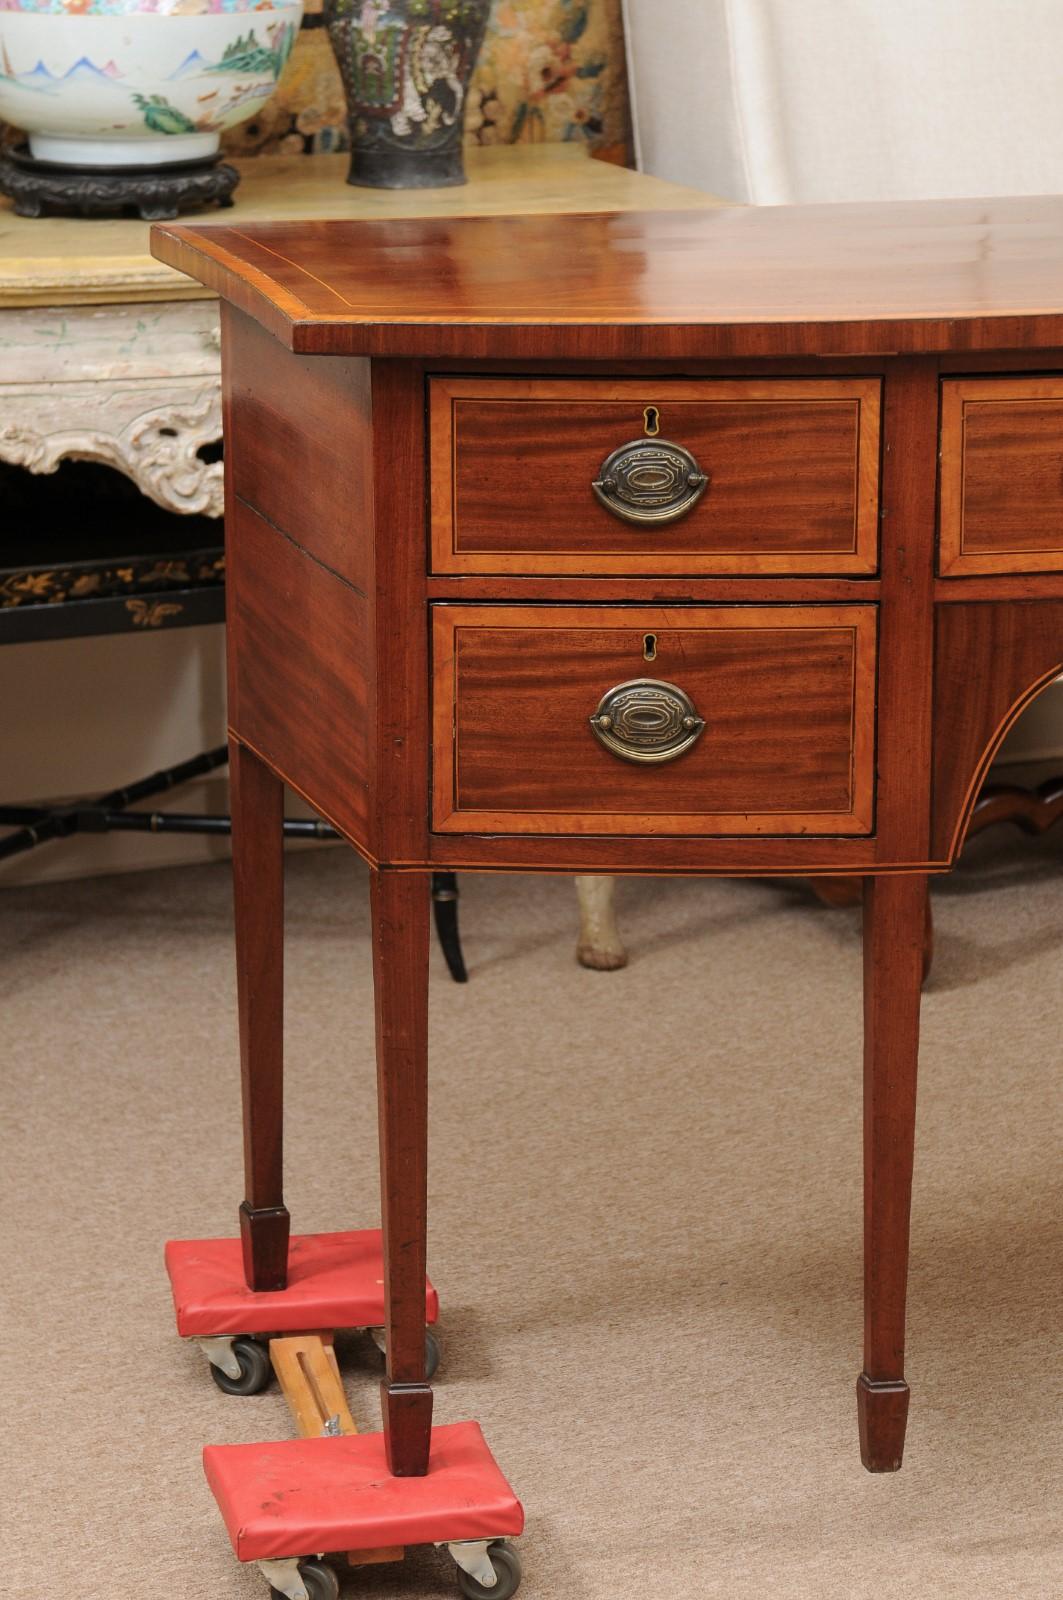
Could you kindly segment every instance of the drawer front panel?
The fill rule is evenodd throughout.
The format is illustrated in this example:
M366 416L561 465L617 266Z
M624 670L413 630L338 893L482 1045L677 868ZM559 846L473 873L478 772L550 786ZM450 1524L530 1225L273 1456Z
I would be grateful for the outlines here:
M880 387L878 379L635 381L437 378L430 385L433 568L438 573L867 574L876 571ZM625 520L593 486L616 477L616 468L603 469L614 452L629 444L678 446L708 481L687 497L694 502L676 521ZM644 488L660 476L661 464L634 471Z
M692 835L846 835L872 832L876 611L871 605L653 608L457 604L433 606L433 828L443 832Z
M942 447L939 570L943 576L1050 571L1063 571L1063 378L946 379L942 394Z

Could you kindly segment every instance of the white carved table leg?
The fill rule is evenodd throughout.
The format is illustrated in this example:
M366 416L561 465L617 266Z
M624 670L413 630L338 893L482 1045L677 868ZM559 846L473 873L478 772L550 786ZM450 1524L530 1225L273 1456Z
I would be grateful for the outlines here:
M615 880L612 876L582 875L575 878L580 914L580 931L576 959L585 967L596 970L614 970L627 966L628 954L620 936L615 917L614 898Z

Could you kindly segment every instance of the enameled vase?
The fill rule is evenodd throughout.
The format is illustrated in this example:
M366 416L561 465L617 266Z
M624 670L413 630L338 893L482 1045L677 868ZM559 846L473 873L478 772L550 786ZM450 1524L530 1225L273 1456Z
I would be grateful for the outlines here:
M491 0L325 0L325 18L345 88L351 141L350 184L387 188L451 187L465 182L462 143L466 91L483 41Z

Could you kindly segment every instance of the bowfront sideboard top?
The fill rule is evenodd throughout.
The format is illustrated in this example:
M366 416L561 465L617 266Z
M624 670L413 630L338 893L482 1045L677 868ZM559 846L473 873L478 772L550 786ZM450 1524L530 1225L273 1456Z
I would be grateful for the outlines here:
M357 221L309 221L209 227L168 225L154 229L154 253L250 313L291 349L309 353L571 359L702 359L955 352L1063 346L1063 197L1036 197L791 207L715 207L702 211Z

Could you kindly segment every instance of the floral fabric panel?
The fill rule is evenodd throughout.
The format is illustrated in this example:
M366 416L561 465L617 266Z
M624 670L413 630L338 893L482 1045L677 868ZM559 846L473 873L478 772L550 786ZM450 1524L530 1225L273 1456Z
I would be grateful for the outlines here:
M472 141L484 144L582 139L600 152L624 159L629 136L624 50L619 0L496 0L469 98L465 132Z

